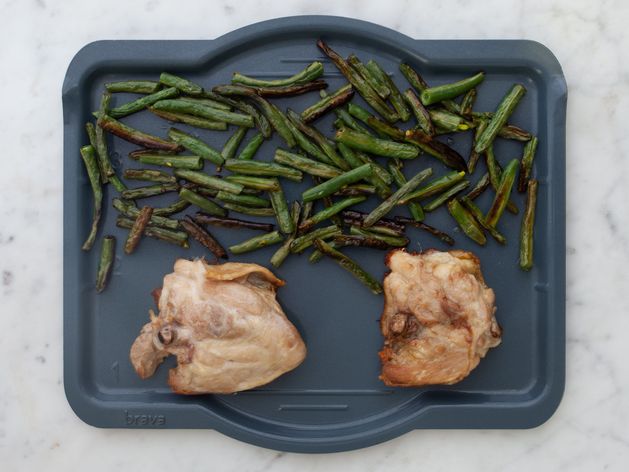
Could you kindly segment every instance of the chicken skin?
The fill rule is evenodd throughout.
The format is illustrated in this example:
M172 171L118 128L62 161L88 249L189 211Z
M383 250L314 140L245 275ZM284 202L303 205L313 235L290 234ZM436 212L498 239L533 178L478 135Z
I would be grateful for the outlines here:
M381 329L385 339L384 347L380 353L382 364L381 381L390 386L418 386L434 384L453 384L462 380L475 368L490 348L499 345L501 341L501 330L494 316L495 308L495 296L493 290L486 286L480 270L480 262L472 253L463 251L442 252L431 250L417 254L410 254L403 250L395 250L388 254L387 264L391 271L384 279L385 306L381 319Z
M159 315L151 314L151 321L144 326L131 348L130 359L138 375L143 379L151 376L164 358L171 354L177 357L178 366L169 371L168 383L174 392L182 394L231 393L249 389L266 384L296 367L305 359L306 347L297 330L286 317L276 299L276 288L285 284L267 269L256 264L232 263L209 265L201 260L191 261L180 259L175 262L174 272L165 276L162 289L157 291Z

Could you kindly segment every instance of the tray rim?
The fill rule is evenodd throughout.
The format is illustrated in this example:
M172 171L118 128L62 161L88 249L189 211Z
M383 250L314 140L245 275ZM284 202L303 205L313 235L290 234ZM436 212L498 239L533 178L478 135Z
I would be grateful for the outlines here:
M553 243L562 243L553 256L555 260L549 269L549 280L555 293L551 304L554 315L550 326L553 330L547 359L556 367L546 377L551 380L541 387L530 400L512 405L492 404L458 406L454 419L444 411L442 420L426 421L426 417L434 417L436 410L452 408L452 405L428 405L404 420L369 433L303 440L260 433L196 405L177 406L179 415L184 412L202 417L207 426L237 439L265 447L294 452L337 452L369 446L396 437L413 429L456 428L531 428L541 425L551 417L558 407L564 392L565 380L565 134L567 87L560 64L551 51L541 43L529 40L429 40L415 39L383 26L360 20L335 16L306 15L273 19L245 26L214 39L186 40L101 40L89 43L78 51L68 67L62 89L64 124L64 176L68 173L67 157L71 152L66 134L72 120L72 106L83 79L96 69L135 58L139 49L152 47L157 43L181 43L207 44L206 52L183 55L171 63L193 67L206 62L208 58L235 46L238 42L249 41L257 36L280 35L301 28L310 28L334 33L341 27L346 35L369 33L420 59L413 47L417 42L442 42L481 43L487 46L507 43L520 45L528 51L526 57L510 57L511 64L530 67L549 79L554 100L547 102L548 115L553 120L548 129L559 129L560 137L548 140L553 143L553 171L552 200ZM98 392L85 390L79 378L76 357L79 333L74 331L68 312L78 313L78 289L75 283L78 272L76 265L69 264L66 256L73 248L74 241L64 235L63 296L64 389L71 408L82 421L96 427L121 427L120 421L108 422L97 417L103 412L120 414L120 408L99 397ZM500 407L502 418L486 418L484 425L472 420L466 424L460 408L493 411ZM70 186L64 184L64 234L77 224L66 210L73 197ZM148 414L171 404L142 404L133 407L133 414ZM509 413L517 414L523 409L527 411L527 422L509 420ZM157 426L165 429L194 428L179 425L169 419L168 424ZM95 62L88 58L96 52L102 58L116 57ZM127 425L127 427L154 427L146 424ZM459 64L464 58L449 58Z

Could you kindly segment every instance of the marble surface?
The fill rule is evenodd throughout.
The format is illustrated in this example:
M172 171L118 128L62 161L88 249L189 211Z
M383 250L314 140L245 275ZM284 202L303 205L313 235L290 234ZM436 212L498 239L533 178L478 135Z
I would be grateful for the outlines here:
M629 3L622 1L449 1L431 2L356 0L273 2L254 0L200 2L153 0L133 2L110 0L106 2L31 0L0 0L3 22L0 32L0 82L4 117L0 131L2 142L0 181L0 454L2 470L85 470L94 471L159 470L176 467L189 471L204 470L343 470L364 472L384 470L560 470L629 470L629 371L626 366L629 303L627 265L629 258L629 188L626 184L629 157L626 112L629 106L629 30ZM379 23L418 38L531 38L546 44L560 59L569 85L568 144L567 380L565 396L556 414L540 428L522 431L415 431L395 440L363 450L339 454L311 456L279 453L243 444L212 431L157 431L101 430L85 425L75 416L65 400L62 383L61 243L62 239L62 123L60 91L67 64L81 46L96 39L208 39L255 21L294 14L329 14L355 17Z

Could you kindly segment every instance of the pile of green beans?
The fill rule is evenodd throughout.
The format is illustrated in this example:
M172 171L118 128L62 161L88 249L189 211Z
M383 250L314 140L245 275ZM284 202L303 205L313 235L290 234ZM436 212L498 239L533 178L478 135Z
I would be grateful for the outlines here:
M94 121L85 124L88 144L80 149L92 195L92 221L82 249L88 252L95 244L108 201L118 213L116 226L128 230L123 247L128 255L139 249L143 235L187 248L191 237L212 254L215 261L278 244L270 262L278 268L289 256L313 249L308 259L314 263L326 256L351 273L374 293L382 292L380 283L340 250L355 247L382 249L408 246L407 227L414 227L450 246L456 244L450 235L423 222L435 211L445 208L464 235L481 246L488 245L487 235L503 246L508 241L499 229L505 213L520 214L517 202L520 193L526 193L520 233L520 268L530 271L533 266L533 232L538 183L533 177L538 137L508 121L527 91L522 84L513 84L493 111L475 110L485 76L481 71L453 83L429 84L410 64L402 63L398 68L406 82L402 88L392 73L372 59L363 62L355 53L343 58L321 39L316 44L346 80L328 93L323 63L316 61L286 78L270 79L234 73L230 83L209 87L164 71L157 80L129 80L106 83ZM187 127L183 130L167 126L166 137L150 134L123 123L128 116L147 112L161 119ZM96 283L97 292L105 290L115 260L116 236L103 236ZM263 232L226 249L207 229L207 225ZM136 167L110 159L108 135L141 146L129 155ZM502 164L493 147L500 138L523 144L521 158ZM472 142L467 161L439 135L472 133ZM311 96L300 112L278 107L277 97ZM325 134L318 124L322 117L334 115L335 135ZM289 202L289 187L304 182L314 182L301 190L300 201ZM422 159L423 168L411 175L403 169L405 161ZM227 216L232 212L257 218L274 218L274 222L249 221ZM175 192L178 197L160 205L146 204L144 199L165 198ZM491 192L490 204L484 212L478 204L483 193ZM225 137L218 145L207 140L209 132L221 132ZM269 148L267 142L276 132L284 146ZM386 217L404 205L410 217ZM137 94L132 100L119 101L120 93ZM353 95L360 95L368 107L356 103ZM189 207L198 213L176 217ZM483 165L487 168L474 180L475 171ZM438 172L439 162L451 170ZM358 204L367 209L364 213L355 209ZM116 193L104 191L108 184ZM159 168L137 168L138 164ZM150 183L138 187L137 181Z

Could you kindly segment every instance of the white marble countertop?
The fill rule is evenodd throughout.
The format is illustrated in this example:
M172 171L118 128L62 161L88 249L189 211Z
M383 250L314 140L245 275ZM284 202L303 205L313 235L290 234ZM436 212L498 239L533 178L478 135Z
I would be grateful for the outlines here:
M380 470L568 470L572 471L629 470L629 372L625 363L629 325L629 279L626 268L629 257L629 163L626 111L629 107L629 4L623 1L593 2L586 0L545 1L455 1L425 2L399 1L269 2L255 0L201 2L152 0L133 2L110 0L106 2L33 0L1 0L3 23L0 33L0 89L3 93L2 149L0 179L0 316L0 468L7 471L58 470L117 471L179 469L184 470L342 470L366 472ZM569 85L568 128L568 172L567 381L564 399L555 415L539 428L521 431L416 431L382 445L347 453L314 456L279 453L247 445L211 431L101 430L86 425L75 416L65 400L62 383L62 329L61 282L62 143L61 84L69 61L81 46L97 39L209 39L256 21L295 14L327 14L356 17L378 23L418 38L530 38L546 44L560 59Z

